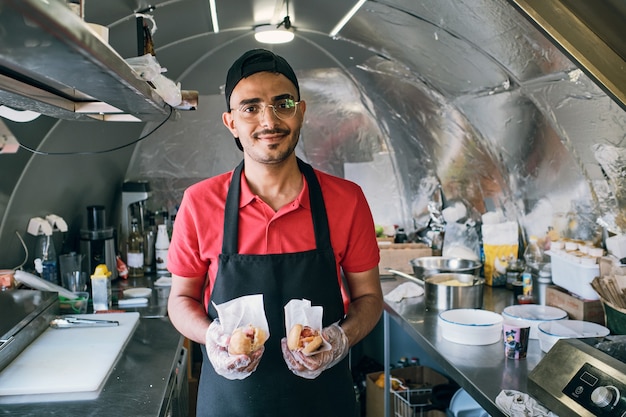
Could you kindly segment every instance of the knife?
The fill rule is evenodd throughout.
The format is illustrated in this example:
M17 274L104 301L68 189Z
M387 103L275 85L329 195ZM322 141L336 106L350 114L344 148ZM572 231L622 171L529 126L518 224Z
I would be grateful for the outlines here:
M72 317L57 317L50 322L50 327L58 329L77 327L106 327L119 326L119 322L110 320L89 319Z

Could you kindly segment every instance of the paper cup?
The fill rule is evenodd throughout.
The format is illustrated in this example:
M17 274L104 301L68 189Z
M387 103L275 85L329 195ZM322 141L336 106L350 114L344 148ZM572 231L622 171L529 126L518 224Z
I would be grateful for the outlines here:
M503 324L503 336L505 357L509 359L522 359L526 357L530 333L530 326L528 326L521 324L504 321Z

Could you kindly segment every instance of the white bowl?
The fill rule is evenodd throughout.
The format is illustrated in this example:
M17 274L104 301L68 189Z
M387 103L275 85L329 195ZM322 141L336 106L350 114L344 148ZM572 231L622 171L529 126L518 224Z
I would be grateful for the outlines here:
M547 353L559 339L570 338L604 337L610 334L610 330L604 326L591 322L575 320L556 320L558 321L544 322L538 325L540 347L543 352Z
M538 339L539 337L538 325L544 322L550 321L567 319L568 317L567 312L561 309L556 307L532 304L510 305L503 310L502 315L507 321L515 323L523 324L530 327L530 339Z
M495 343L499 341L501 337L503 317L496 313L479 309L451 309L440 313L438 322L441 329L443 338L452 342L467 345L486 345Z

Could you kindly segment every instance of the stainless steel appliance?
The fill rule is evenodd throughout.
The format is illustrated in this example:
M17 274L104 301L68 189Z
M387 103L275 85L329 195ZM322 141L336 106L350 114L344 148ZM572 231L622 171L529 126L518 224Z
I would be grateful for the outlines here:
M561 339L547 353L529 375L528 386L529 394L560 416L574 415L583 417L602 416L626 417L626 364L622 358L619 359L597 348L598 339Z
M80 234L80 252L85 256L84 267L88 276L92 275L97 265L101 264L105 264L110 272L112 281L117 278L115 234L115 228L106 226L106 215L104 206L90 206L86 208L88 213L87 220L87 229L81 229ZM91 281L86 279L89 286Z
M47 328L51 319L59 313L59 303L57 293L32 290L11 290L0 292L0 370L4 369L11 362L34 340Z

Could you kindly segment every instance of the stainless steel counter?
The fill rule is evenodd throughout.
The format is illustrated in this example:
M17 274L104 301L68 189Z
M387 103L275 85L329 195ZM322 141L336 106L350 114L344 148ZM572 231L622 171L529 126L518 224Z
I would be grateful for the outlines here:
M61 401L18 404L4 404L0 406L0 415L23 416L78 416L117 417L121 416L154 417L169 415L182 415L178 411L170 414L171 408L179 405L170 403L177 389L184 389L184 404L179 404L183 409L187 409L186 352L183 348L184 339L173 326L166 316L167 288L154 288L153 293L148 306L128 308L124 311L138 311L141 315L139 324L110 374L98 398L94 400L80 401ZM148 277L139 281L127 281L114 283L114 292L133 286L145 286L152 287L152 278Z
M430 357L434 361L440 365L445 373L462 387L492 416L507 417L495 404L496 397L503 389L527 392L527 376L544 355L540 348L538 340L531 339L526 358L521 360L505 359L503 342L481 346L473 346L457 344L443 339L437 324L438 317L437 312L425 311L424 296L406 299L398 303L385 302L384 321L387 328L389 319L395 320L400 326ZM485 286L483 309L501 313L506 306L513 304L513 292L504 288ZM382 281L383 294L387 294L397 286L407 280L398 277ZM386 337L385 351L388 352L388 337Z

